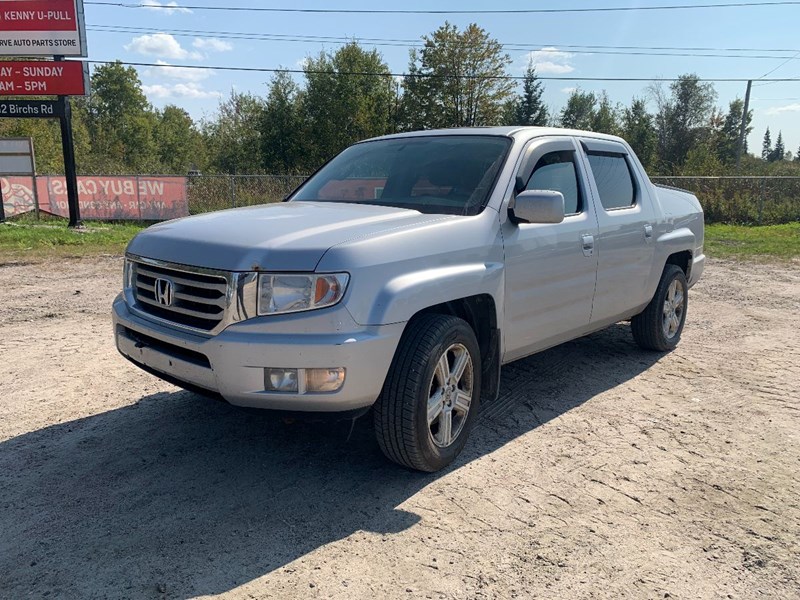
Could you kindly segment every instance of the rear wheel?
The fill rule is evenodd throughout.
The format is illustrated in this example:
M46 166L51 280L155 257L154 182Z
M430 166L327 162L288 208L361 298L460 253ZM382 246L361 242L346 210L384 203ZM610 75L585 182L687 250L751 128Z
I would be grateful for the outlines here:
M684 272L681 268L675 265L667 265L663 273L655 294L645 310L631 320L631 327L634 339L639 346L645 349L661 351L673 350L679 342L685 322L688 305L688 286Z
M386 456L397 463L417 470L430 472L439 470L451 463L463 449L478 409L481 371L479 347L473 329L462 319L448 315L428 314L415 318L408 326L402 338L374 412L374 425L379 445Z

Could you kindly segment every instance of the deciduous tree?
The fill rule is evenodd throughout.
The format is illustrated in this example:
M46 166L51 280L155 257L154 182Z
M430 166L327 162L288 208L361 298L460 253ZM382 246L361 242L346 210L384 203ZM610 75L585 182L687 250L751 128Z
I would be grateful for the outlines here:
M498 42L476 24L470 24L462 31L450 23L446 23L431 34L423 37L424 47L410 52L409 74L404 80L403 111L403 126L408 129L422 129L444 127L466 127L499 124L503 119L504 108L513 95L514 82L508 78L506 70L511 61Z
M240 93L232 91L229 96L220 103L214 118L203 123L202 130L210 155L209 167L212 171L220 173L244 173L249 174L261 172L260 145L260 126L264 109L263 100L249 93Z
M306 85L303 101L303 113L313 145L312 153L316 167L351 144L362 139L388 133L392 130L395 114L394 82L388 67L376 49L366 50L353 41L332 53L321 53L316 57L307 59L304 66Z
M311 167L307 162L307 130L304 124L302 114L302 95L299 87L288 72L282 71L275 74L272 80L261 122L261 156L264 169L271 173L292 173Z
M666 173L676 173L680 171L690 150L701 143L707 142L709 137L709 122L717 96L712 83L702 82L696 74L683 75L670 85L670 93L666 94L663 89L657 86L649 88L659 108L656 114L657 149L661 170Z
M716 151L718 159L724 164L729 166L735 164L738 151L739 139L741 129L742 113L744 108L744 104L742 100L738 98L730 102L727 114L723 118L720 128L717 133L716 146ZM747 145L746 140L752 129L750 125L753 116L752 109L747 114L743 153L747 153Z
M158 119L144 93L137 72L134 67L125 67L119 61L96 67L92 77L92 94L87 105L87 124L91 139L94 168L99 171L112 172L127 171L137 173L158 170L158 149L153 134Z
M161 170L166 173L177 174L185 174L190 170L204 170L206 161L204 144L201 136L189 114L183 109L174 105L167 105L159 114L155 133L161 165Z

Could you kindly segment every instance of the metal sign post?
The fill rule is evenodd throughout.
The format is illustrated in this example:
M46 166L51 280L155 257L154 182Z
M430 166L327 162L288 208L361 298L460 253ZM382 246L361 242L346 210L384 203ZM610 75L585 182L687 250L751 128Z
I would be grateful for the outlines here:
M77 172L75 158L71 116L71 108L68 96L60 96L58 101L61 105L60 109L63 115L59 118L60 123L65 171L65 175L69 212L69 221L68 226L73 228L81 226L79 199L78 193Z

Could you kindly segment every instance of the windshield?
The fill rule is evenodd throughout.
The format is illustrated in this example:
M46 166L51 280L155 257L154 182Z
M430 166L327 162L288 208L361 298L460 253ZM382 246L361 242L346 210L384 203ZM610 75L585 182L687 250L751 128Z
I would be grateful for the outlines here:
M357 144L345 150L317 172L291 197L289 201L315 201L370 204L411 209L431 214L475 215L483 210L511 143L509 138L494 136L468 135L427 136L380 140Z

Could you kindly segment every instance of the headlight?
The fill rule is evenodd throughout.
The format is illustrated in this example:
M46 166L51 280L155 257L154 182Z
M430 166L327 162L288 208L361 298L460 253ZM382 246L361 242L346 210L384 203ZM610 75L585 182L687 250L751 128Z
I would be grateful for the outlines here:
M129 259L125 258L124 260L123 277L123 290L129 289L133 287L133 267L132 263Z
M343 296L349 279L349 274L259 274L258 315L265 315L289 313L311 310L331 306L339 302Z

